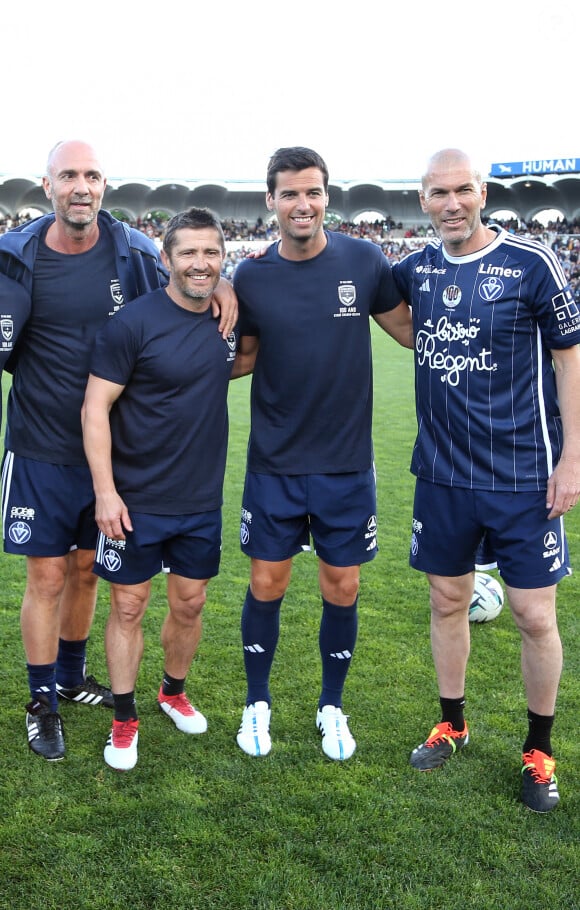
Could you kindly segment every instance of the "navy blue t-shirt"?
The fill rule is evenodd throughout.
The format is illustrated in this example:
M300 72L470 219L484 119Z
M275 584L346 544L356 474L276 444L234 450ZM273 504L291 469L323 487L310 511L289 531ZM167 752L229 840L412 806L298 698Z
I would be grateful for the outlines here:
M251 401L251 427L247 467L252 472L284 475L357 472L372 467L372 369L369 316L394 309L402 300L382 251L373 243L327 232L328 244L317 257L298 262L282 258L275 243L262 258L241 261L233 279L240 306L240 335L259 336L260 345L252 380Z
M194 313L175 304L163 288L131 301L107 323L97 335L91 361L91 373L103 379L126 386L110 412L113 472L116 487L129 509L153 514L180 515L214 510L221 506L228 433L227 392L236 350L236 336L233 332L225 342L210 311Z
M484 249L462 257L450 257L439 240L429 243L423 250L411 254L393 267L393 274L405 300L412 306L415 347L416 399L418 430L410 470L419 477L439 484L494 491L533 491L546 489L547 480L560 456L563 436L551 350L572 347L580 341L580 314L556 256L545 245L498 230L497 237Z
M80 414L85 391L92 345L97 331L106 319L124 303L117 280L113 245L106 232L102 231L93 249L83 253L67 255L52 250L41 240L35 260L31 315L20 337L7 411L6 448L21 456L57 464L85 465Z

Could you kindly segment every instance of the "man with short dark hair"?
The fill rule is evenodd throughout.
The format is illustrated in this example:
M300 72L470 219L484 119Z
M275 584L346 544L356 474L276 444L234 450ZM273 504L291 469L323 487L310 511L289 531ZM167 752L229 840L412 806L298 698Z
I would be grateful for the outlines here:
M290 581L293 557L309 546L312 534L318 562L322 609L319 633L322 682L315 719L326 757L341 761L351 757L357 747L342 709L343 690L357 638L360 565L372 559L377 551L376 490L371 432L372 410L372 369L369 316L407 347L412 347L410 315L392 279L390 266L378 246L323 229L328 200L328 168L318 152L300 146L275 151L268 165L266 205L277 217L281 238L260 258L244 260L238 267L233 280L240 303L240 350L256 356L251 395L251 426L242 510L241 547L251 558L251 577L243 608L241 625L247 683L246 704L237 738L238 746L250 756L267 755L271 747L269 677L278 641L281 604Z
M200 640L203 608L209 579L218 574L221 545L221 508L228 433L227 392L236 353L235 333L224 340L217 331L209 303L220 277L226 247L218 219L206 209L193 208L170 219L164 236L162 258L169 273L169 284L128 304L97 333L83 411L84 444L96 494L96 519L100 530L94 571L111 584L111 610L105 640L115 711L111 733L103 754L108 765L118 770L130 770L137 762L139 722L134 690L143 649L142 619L150 597L152 576L167 571L168 612L160 635L165 655L164 676L158 695L158 705L184 734L205 733L207 721L185 695L185 680Z

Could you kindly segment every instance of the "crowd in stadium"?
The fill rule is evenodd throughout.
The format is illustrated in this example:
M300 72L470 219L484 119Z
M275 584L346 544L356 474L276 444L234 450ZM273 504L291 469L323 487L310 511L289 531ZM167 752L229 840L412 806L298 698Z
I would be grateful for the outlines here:
M549 222L547 226L535 221L528 224L513 221L499 222L508 231L543 242L556 252L576 298L580 303L580 218L570 223L564 219L556 222ZM333 230L362 238L380 245L385 255L391 263L401 260L407 254L423 246L434 234L430 227L421 226L404 230L390 219L382 221L353 223L343 222L332 226ZM250 242L258 240L268 242L277 238L275 226L249 226L244 222L230 222L223 224L227 240L245 241ZM246 256L249 248L243 246L229 252L224 263L223 274L231 279L238 262Z
M543 242L557 253L576 299L580 302L580 218L569 221L565 218L545 225L537 221L526 223L515 220L498 222L508 231ZM433 235L432 228L423 225L405 229L388 216L383 221L339 222L329 225L331 229L370 241L379 245L391 263L401 260L407 254L423 246ZM275 221L265 222L259 217L255 223L249 223L245 220L225 219L222 224L226 241L234 241L240 245L229 251L224 262L223 275L231 280L238 263L257 242L269 242L279 238ZM130 223L160 244L165 222L151 217L147 217ZM19 218L12 219L0 216L0 234L21 223Z

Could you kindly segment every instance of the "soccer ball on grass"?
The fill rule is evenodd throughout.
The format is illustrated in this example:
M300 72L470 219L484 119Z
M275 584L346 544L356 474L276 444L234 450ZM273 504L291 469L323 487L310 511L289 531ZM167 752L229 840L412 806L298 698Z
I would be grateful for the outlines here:
M482 572L475 572L475 578L474 591L469 609L469 621L476 623L488 622L495 619L501 613L504 602L504 591L499 581L489 574Z

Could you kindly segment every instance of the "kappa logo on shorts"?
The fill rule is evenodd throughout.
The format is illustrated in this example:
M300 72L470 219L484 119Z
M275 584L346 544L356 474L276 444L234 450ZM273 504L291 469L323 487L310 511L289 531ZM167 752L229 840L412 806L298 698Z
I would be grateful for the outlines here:
M106 569L111 572L118 572L122 565L122 561L119 553L115 550L109 549L104 552L103 557L103 564Z
M13 543L17 545L22 545L28 542L32 536L32 532L29 525L22 521L18 521L12 523L9 527L8 532L8 536Z

